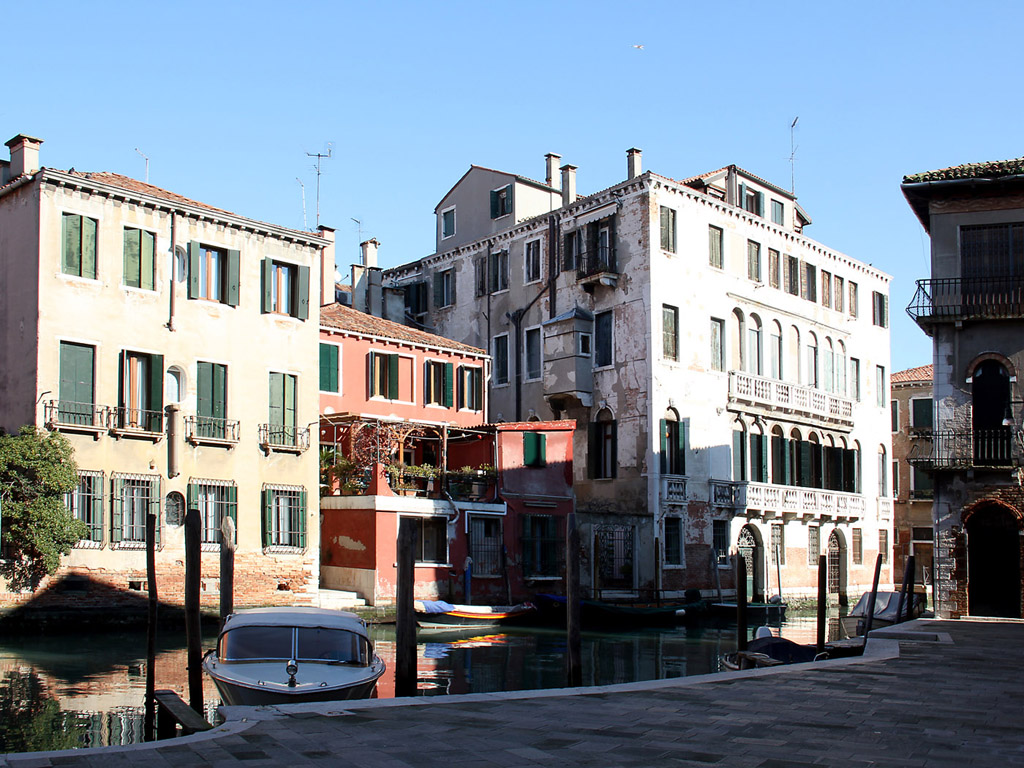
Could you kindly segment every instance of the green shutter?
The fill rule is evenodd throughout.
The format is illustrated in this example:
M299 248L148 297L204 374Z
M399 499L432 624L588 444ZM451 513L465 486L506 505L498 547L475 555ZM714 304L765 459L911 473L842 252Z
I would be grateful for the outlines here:
M298 526L299 542L299 547L306 548L306 515L307 493L304 489L299 492Z
M743 182L738 185L738 192L739 196L738 207L739 207L745 210L746 194L746 186Z
M598 469L600 462L600 424L591 421L588 425L588 478L593 479L598 478Z
M271 373L269 377L269 421L273 428L274 424L279 427L284 424L284 375L279 373Z
M399 399L399 355L395 354L387 355L388 361L388 391L387 395L388 399L395 400Z
M667 474L670 468L669 453L670 448L669 443L669 428L667 420L663 419L660 422L660 465L662 474Z
M617 477L618 456L617 441L617 420L610 421L611 443L611 463L610 461L611 470L610 477Z
M338 347L332 344L328 344L320 343L320 391L339 392L338 379Z
M124 350L120 350L119 355L118 382L118 405L121 407L127 407L126 394L124 390L125 374L126 354Z
M735 429L732 434L733 442L733 480L738 481L745 480L745 448L744 433Z
M212 386L212 416L218 419L222 419L226 418L226 366L221 364L215 364L212 370L213 377Z
M213 416L213 374L212 372L213 364L200 361L197 365L197 416L208 418Z
M369 397L377 396L380 394L377 390L377 382L375 374L377 353L373 352L370 352L367 357L368 364L369 384Z
M685 474L685 463L686 451L685 447L686 443L685 438L686 425L681 420L678 424L677 435L677 444L676 448L678 453L677 472L681 474Z
M81 270L82 277L95 279L96 275L97 253L97 221L87 217L82 217Z
M151 232L141 231L140 258L140 272L141 288L151 290L155 290L155 237Z
M271 258L265 258L262 263L261 273L262 277L262 296L261 313L270 313L273 305L274 271L274 266Z
M444 397L443 404L447 407L452 407L454 402L453 395L453 387L454 383L453 370L453 363L444 363L443 375L444 381Z
M495 190L490 192L490 218L494 219L498 217L499 213L499 191Z
M528 467L543 467L546 463L546 434L533 431L523 433L524 447L524 465Z
M226 487L226 500L227 504L226 508L227 514L234 524L234 542L237 543L237 534L238 530L237 519L237 485L231 485Z
M297 269L296 291L294 316L298 319L305 320L309 318L310 271L310 267L300 265Z
M238 306L239 302L240 286L240 250L228 249L227 254L226 275L224 296L225 303L231 306Z
M71 214L62 214L62 239L63 243L62 262L62 272L66 274L81 275L81 217Z
M200 261L203 257L199 241L190 241L188 245L189 270L188 279L188 299L194 299L199 298L201 293L200 284Z
M798 449L800 461L799 474L796 484L805 487L810 486L811 482L811 447L809 443L805 441L798 441Z
M760 436L761 468L760 476L758 480L759 482L768 483L768 438L765 434Z
M135 287L141 287L141 230L125 228L123 232L123 283L128 286Z
M284 391L284 422L285 426L293 428L296 426L296 405L296 377L291 375L283 375Z
M499 260L499 254L493 252L488 255L488 261L490 293L494 293L498 290Z
M483 410L483 390L482 386L483 382L483 370L479 368L474 371L472 379L472 383L474 399L472 407L476 410Z
M153 432L161 432L163 404L164 356L155 354L149 356L148 409L153 412L148 417L147 430Z
M124 481L120 478L112 478L112 486L111 497L112 503L111 526L111 543L117 543L122 540L123 514L123 491Z
M445 306L443 294L443 272L435 272L433 277L434 281L433 293L434 295L434 306L437 308Z
M89 404L93 404L93 378L94 350L91 346L60 342L60 373L58 397L61 401ZM91 423L91 414L90 412L87 423ZM86 414L82 413L83 419Z
M270 546L272 539L272 515L273 491L266 489L262 489L262 543L264 547Z

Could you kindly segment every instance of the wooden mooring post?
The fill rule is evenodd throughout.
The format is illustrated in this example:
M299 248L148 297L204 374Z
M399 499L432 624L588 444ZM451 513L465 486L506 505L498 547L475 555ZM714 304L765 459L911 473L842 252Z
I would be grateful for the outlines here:
M397 545L396 643L396 677L395 690L396 696L415 696L417 688L416 634L416 622L414 608L414 561L415 521L410 518L400 518Z
M579 562L580 538L576 514L575 509L568 514L566 534L566 599L567 657L567 683L570 688L582 685L581 637L580 630L581 614L580 591L580 566Z
M824 652L826 640L828 604L827 577L827 559L826 555L820 555L818 562L817 585L817 626L816 651L819 655Z
M201 560L200 556L201 544L201 517L198 509L188 509L185 518L185 587L184 591L185 609L185 623L187 646L187 663L189 698L189 704L196 713L202 713L204 709L202 679L201 619L200 612Z
M737 554L736 561L736 577L737 615L737 647L739 651L746 651L748 643L747 600L746 562L743 555Z
M156 515L149 513L146 517L146 550L148 607L147 614L147 648L146 691L144 725L144 739L149 740L155 739L156 715L155 682L155 668L158 598L155 555Z
M226 619L233 611L233 593L234 559L236 546L235 535L235 525L232 518L226 515L221 520L220 531L221 535L220 558L220 621L222 628Z
M915 567L914 556L910 555L906 559L903 579L897 605L896 624L908 620L912 617L913 607L913 572ZM904 610L905 605L907 609L904 617ZM910 586L908 593L908 583Z
M865 650L868 640L868 636L871 630L874 616L875 606L882 562L882 556L880 553L876 558L875 570L874 571L873 583L864 631L864 641L863 646Z

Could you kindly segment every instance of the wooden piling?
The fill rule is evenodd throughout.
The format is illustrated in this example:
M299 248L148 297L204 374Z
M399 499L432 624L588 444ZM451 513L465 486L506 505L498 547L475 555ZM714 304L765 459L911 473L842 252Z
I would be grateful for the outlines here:
M566 599L567 657L567 683L569 687L579 687L582 683L581 637L580 570L579 558L580 538L576 514L575 509L567 516L566 545Z
M221 536L220 557L220 620L222 628L226 619L233 611L233 591L234 559L236 544L234 519L226 515L221 519L220 532Z
M910 621L913 617L913 610L915 595L915 584L916 564L914 554L907 557L907 565L904 580L904 588L906 592L906 606L905 617L901 619L898 616L898 621Z
M743 555L736 554L736 574L737 618L737 645L739 652L747 649L748 640L746 563Z
M155 665L157 630L158 591L157 590L155 553L156 549L156 515L148 514L146 518L146 550L148 607L147 616L147 648L146 691L144 725L144 740L151 741L156 738L156 712L157 706L155 694Z
M864 631L864 642L863 647L865 649L872 626L881 568L882 562L882 556L880 553L876 558L875 570L874 571L873 583Z
M201 714L204 710L203 704L200 599L201 569L201 518L198 509L188 509L185 518L185 587L184 591L185 609L185 622L187 645L187 663L189 698L189 703L193 710Z
M396 679L395 690L396 696L415 696L417 688L416 637L416 623L414 607L414 561L415 521L410 518L400 518L397 547L396 642Z
M817 580L817 627L816 650L818 654L823 653L825 649L827 626L828 595L827 586L827 556L819 555Z

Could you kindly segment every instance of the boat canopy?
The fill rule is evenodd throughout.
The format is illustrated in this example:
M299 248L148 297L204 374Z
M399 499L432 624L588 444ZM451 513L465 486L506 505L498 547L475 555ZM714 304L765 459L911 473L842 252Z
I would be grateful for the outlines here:
M291 607L289 608L258 608L241 610L230 615L225 622L222 634L232 629L249 626L277 627L315 627L347 630L369 640L369 636L364 622L355 614L350 612L308 607Z
M879 591L876 595L873 617L892 622L896 621L899 604L900 592L896 591ZM849 616L867 617L871 596L871 592L866 592L861 597L854 608L850 611ZM915 594L912 615L916 616L920 614L923 601L922 595ZM903 609L906 611L906 604Z

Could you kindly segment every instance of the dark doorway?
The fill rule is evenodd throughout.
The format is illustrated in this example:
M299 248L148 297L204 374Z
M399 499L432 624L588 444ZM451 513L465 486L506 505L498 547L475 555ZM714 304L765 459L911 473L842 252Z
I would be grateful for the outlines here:
M976 367L972 376L972 423L974 442L974 459L977 466L1007 466L1011 460L1011 434L1012 414L1010 410L1010 377L1005 367L995 360L985 360Z
M968 573L968 615L1021 618L1020 534L1016 516L1004 507L987 505L974 512L966 521Z
M764 552L759 533L753 526L747 525L741 529L737 543L738 554L744 557L746 572L746 594L751 602L763 602L765 598L764 577Z
M848 605L846 585L847 578L846 555L846 546L838 531L833 530L829 537L827 551L827 585L830 602L834 595L839 605Z

